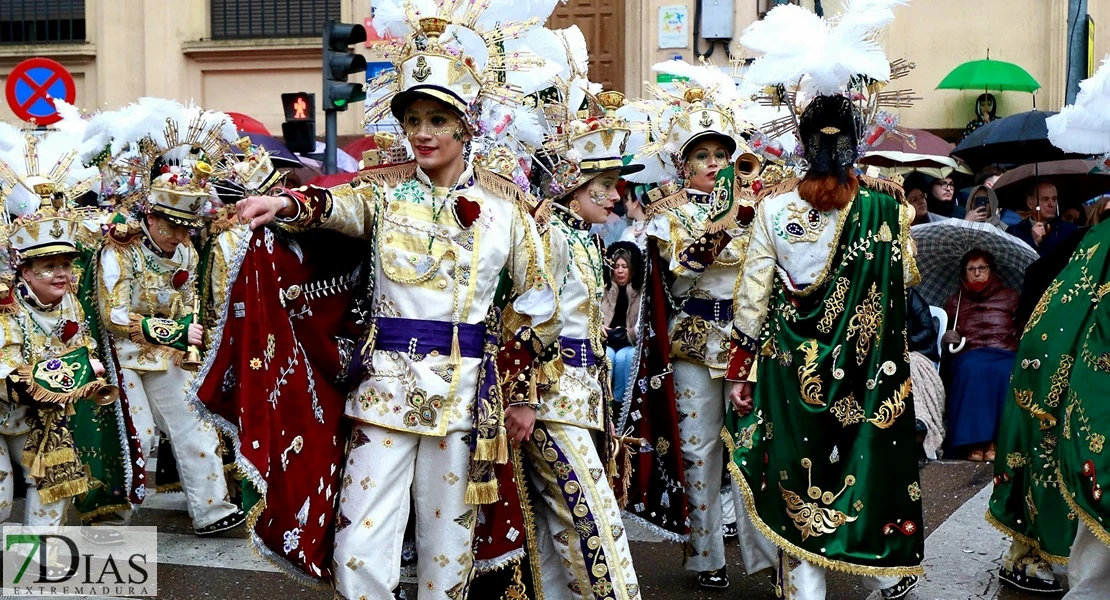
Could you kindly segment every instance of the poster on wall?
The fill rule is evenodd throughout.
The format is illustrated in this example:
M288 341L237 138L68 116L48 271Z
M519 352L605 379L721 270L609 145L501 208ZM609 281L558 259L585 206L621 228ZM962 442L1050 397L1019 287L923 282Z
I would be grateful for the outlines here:
M689 43L689 33L688 10L687 5L667 5L659 7L658 44L659 49L687 48Z

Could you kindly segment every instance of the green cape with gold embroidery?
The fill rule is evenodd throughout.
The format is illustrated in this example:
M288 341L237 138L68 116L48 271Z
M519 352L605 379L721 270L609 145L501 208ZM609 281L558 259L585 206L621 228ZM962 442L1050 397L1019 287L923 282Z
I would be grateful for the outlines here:
M905 332L906 304L904 269L908 224L902 222L899 200L862 186L855 200L841 212L839 244L826 276L805 290L790 293L777 275L759 360L753 412L741 419L729 407L724 434L733 459L731 465L757 527L786 553L822 567L863 575L902 576L922 573L923 547L921 493L918 476L910 371Z
M994 486L986 519L1004 532L1039 548L1046 560L1065 564L1077 531L1077 516L1105 543L1110 544L1104 522L1110 518L1110 498L1104 498L1099 478L1108 472L1110 463L1103 451L1110 426L1110 402L1106 401L1110 383L1110 306L1099 303L1110 291L1110 226L1102 224L1090 229L1067 265L1049 287L1034 310L1023 335L1000 428Z

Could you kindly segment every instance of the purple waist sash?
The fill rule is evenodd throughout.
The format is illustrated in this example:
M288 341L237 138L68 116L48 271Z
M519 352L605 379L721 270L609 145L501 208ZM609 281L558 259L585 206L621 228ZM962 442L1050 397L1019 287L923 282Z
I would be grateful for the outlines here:
M453 332L453 326L451 322L414 319L381 317L376 319L377 331L374 349L391 352L403 352L424 355L434 352L444 355L450 355ZM484 351L487 329L484 324L458 323L458 330L459 347L461 356L467 358L481 358L485 355Z
M684 303L682 311L690 315L713 321L732 321L733 317L733 304L731 300L711 300L700 298L691 298Z
M565 365L573 367L584 367L596 365L599 359L593 349L592 343L587 339L564 337L560 336L559 340L561 351L562 360Z

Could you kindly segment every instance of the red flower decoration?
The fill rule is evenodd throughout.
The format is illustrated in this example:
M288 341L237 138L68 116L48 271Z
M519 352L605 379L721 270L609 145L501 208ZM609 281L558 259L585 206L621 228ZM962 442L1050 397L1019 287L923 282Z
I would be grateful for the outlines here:
M736 220L738 224L746 226L752 222L754 218L754 208L746 205L741 205L737 207Z
M764 185L761 180L757 180L752 183L751 188L754 194L758 194L763 189Z
M60 332L60 338L62 342L67 342L77 334L80 328L78 323L72 320L68 320L64 322Z
M179 289L185 285L188 281L190 276L189 272L185 270L179 270L174 273L172 280L172 284L175 289Z
M454 212L457 222L464 228L470 228L481 214L481 208L480 204L461 196L456 198L454 205Z

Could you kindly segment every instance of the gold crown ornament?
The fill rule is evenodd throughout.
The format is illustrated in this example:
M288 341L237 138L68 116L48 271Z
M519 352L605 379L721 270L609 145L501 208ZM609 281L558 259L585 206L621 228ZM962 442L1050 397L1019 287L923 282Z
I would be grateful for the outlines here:
M626 165L623 158L627 141L631 131L628 121L615 113L626 102L622 93L607 90L594 96L587 94L586 104L589 115L557 128L556 134L549 136L546 151L562 158L554 166L544 191L547 196L556 198L563 197L605 171L619 170L621 176L642 170L642 165Z
M379 31L397 35L388 44L383 54L395 66L367 84L369 101L366 106L365 123L378 123L391 114L400 122L406 108L413 102L423 97L435 99L457 110L472 130L477 129L477 103L484 98L500 103L519 104L523 95L506 81L506 73L529 69L542 63L541 59L526 51L505 52L505 41L518 39L542 21L535 17L517 21L487 12L489 0L437 0L435 14L421 13L411 1L385 0L377 9L373 26Z

